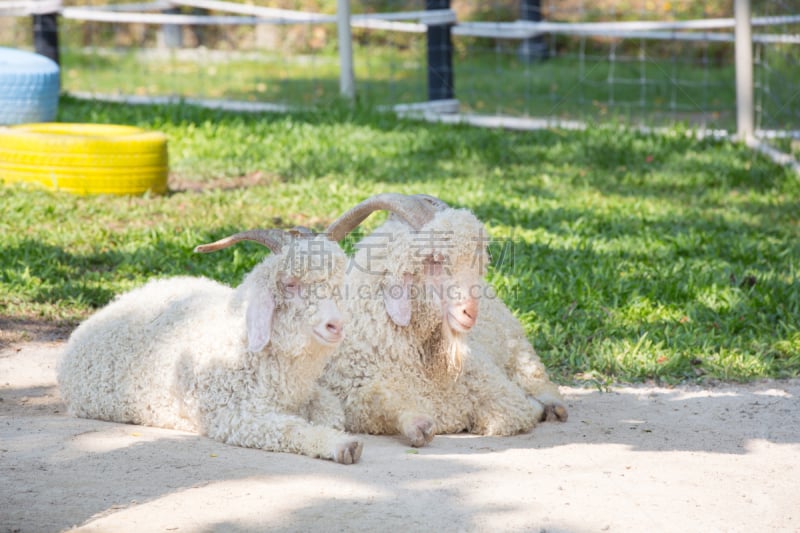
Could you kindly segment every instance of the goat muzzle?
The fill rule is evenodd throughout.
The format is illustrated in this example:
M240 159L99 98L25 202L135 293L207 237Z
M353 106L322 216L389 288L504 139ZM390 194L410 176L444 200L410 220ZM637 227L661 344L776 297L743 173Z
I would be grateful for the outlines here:
M478 300L474 298L469 298L459 303L447 307L447 320L453 330L463 333L468 332L476 324L478 316Z
M320 313L319 320L313 329L314 334L319 342L324 345L335 345L341 342L344 337L344 322L337 306L331 301L325 300L319 303Z

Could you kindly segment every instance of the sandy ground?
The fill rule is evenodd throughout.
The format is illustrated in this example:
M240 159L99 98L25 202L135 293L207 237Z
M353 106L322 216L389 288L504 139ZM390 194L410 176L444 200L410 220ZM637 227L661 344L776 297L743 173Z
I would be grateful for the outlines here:
M0 532L99 531L108 532L415 531L681 531L800 531L800 381L768 382L745 386L659 388L650 386L620 387L604 393L595 389L563 388L571 411L568 423L545 423L528 434L505 439L465 435L437 436L431 445L415 451L396 437L365 436L365 449L360 464L349 466L304 457L226 446L195 434L67 417L55 383L55 364L62 344L34 342L10 345L0 350Z

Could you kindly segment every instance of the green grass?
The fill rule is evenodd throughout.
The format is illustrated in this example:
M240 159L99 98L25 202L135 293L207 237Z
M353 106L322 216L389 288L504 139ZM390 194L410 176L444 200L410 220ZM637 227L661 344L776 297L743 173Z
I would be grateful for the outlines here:
M32 319L75 324L116 295L153 277L182 274L205 275L234 285L264 254L259 246L246 244L216 255L194 255L193 246L244 228L303 224L320 229L345 209L370 194L387 191L428 193L473 210L487 225L493 238L490 280L523 323L541 357L559 380L681 381L734 380L795 376L800 372L800 179L744 147L710 140L695 140L681 131L657 137L611 128L568 133L553 131L517 133L398 120L390 116L336 106L314 113L249 115L197 109L186 106L138 107L83 102L64 98L59 109L62 121L123 123L161 130L168 135L174 193L161 197L82 197L18 186L0 188L0 313L4 319Z

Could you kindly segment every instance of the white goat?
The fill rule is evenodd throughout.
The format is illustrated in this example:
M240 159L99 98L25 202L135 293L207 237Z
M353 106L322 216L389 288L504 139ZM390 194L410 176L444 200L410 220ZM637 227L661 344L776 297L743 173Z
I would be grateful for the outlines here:
M467 210L453 209L434 197L385 194L367 199L337 219L326 231L332 240L339 240L377 209L392 211L390 218L361 241L348 267L346 309L350 319L351 333L334 353L322 382L342 399L345 410L345 426L348 431L405 435L413 446L422 446L436 434L465 431L490 435L508 435L526 431L545 418L566 419L566 409L556 386L552 384L518 322L482 279L488 262L486 232L481 222ZM478 321L479 301L486 307Z
M317 384L329 356L343 337L343 320L336 302L340 299L346 258L338 246L325 238L273 230L256 230L240 233L195 250L206 252L223 248L241 240L252 240L268 246L273 253L257 265L236 290L205 278L179 277L153 281L116 299L80 325L71 336L58 367L58 385L71 414L81 417L195 431L227 444L320 457L347 464L358 462L363 442L342 432L344 418L340 400Z

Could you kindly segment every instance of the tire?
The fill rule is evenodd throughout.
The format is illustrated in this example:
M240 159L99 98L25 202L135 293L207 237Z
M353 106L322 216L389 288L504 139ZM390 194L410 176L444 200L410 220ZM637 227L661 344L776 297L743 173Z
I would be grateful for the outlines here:
M147 192L158 194L167 192L168 161L166 136L160 132L148 131L133 126L59 123L39 123L18 125L0 129L0 180L9 183L28 182L77 194L141 194Z
M57 111L60 86L59 66L52 60L38 54L9 48L0 47L0 124L18 124L34 122L47 122L55 120Z

